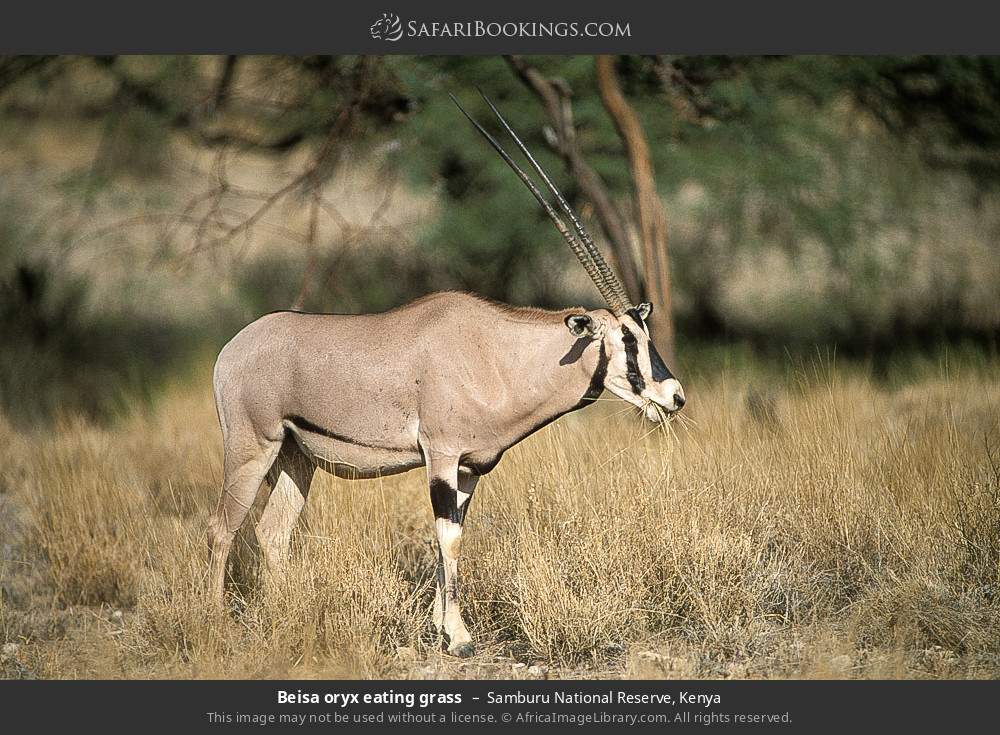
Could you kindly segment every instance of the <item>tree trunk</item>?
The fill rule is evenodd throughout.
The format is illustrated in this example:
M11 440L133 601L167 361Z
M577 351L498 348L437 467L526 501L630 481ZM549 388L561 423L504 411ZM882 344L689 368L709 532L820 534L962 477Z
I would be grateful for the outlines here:
M615 125L626 149L633 182L637 221L643 256L644 279L648 296L654 305L650 328L668 363L672 361L674 350L674 335L672 315L665 211L658 194L649 148L641 123L621 91L615 69L614 56L602 55L596 58L596 74L598 89L604 106Z

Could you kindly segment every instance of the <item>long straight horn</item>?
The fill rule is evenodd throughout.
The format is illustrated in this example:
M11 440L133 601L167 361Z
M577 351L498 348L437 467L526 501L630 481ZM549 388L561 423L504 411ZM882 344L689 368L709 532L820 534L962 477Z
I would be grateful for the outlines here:
M622 306L622 312L632 306L624 287L602 255L589 234L563 195L492 102L480 89L479 93L529 162L542 179L572 223L589 256L593 261L602 279L615 293Z
M623 292L618 292L600 271L599 267L588 251L575 237L531 179L517 164L489 132L488 132L463 108L453 94L448 95L459 109L522 181L536 199L568 244L581 263L607 303L616 314L622 314L629 306L628 299L621 296ZM527 153L520 141L514 136L523 152ZM574 224L578 232L582 229L579 225Z

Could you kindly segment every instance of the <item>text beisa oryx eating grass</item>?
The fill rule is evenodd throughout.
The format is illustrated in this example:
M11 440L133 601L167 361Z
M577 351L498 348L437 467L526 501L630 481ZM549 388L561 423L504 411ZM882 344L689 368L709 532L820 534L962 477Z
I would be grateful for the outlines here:
M439 548L434 623L448 636L448 652L465 657L474 650L459 608L457 566L464 519L479 478L489 472L509 448L562 415L594 402L605 389L641 409L649 420L660 421L685 405L684 392L651 343L647 323L652 307L648 302L634 306L570 206L494 106L485 100L572 223L572 232L531 180L489 133L463 112L526 185L551 218L604 297L611 310L573 308L560 311L510 307L464 293L435 293L386 313L354 315L275 312L244 327L221 351L214 369L214 389L224 442L224 479L221 499L209 525L210 591L218 605L223 604L226 562L233 540L264 481L271 493L256 529L269 574L280 576L286 563L292 529L305 503L316 467L347 479L390 475L426 465Z

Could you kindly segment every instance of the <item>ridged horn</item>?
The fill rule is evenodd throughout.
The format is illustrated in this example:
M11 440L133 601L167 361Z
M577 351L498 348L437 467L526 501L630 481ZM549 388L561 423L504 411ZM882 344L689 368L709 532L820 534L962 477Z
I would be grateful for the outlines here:
M593 261L603 281L612 288L623 306L622 311L632 306L624 287L602 255L584 226L559 190L545 171L532 155L519 137L492 102L480 89L479 93L507 132L552 193L571 222L589 256Z
M568 244L615 315L622 315L631 305L624 288L565 199L491 101L480 91L482 96L508 133L556 198L562 209L570 219L580 240L572 233L531 179L517 164L489 132L484 129L460 104L453 94L449 96L459 109L522 181L536 199Z

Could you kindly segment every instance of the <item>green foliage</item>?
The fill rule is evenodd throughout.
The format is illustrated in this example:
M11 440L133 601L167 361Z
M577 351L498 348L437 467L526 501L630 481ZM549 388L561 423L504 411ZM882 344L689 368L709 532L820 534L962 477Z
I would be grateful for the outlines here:
M528 287L542 256L558 243L552 236L551 227L528 193L499 158L484 143L447 96L452 92L485 121L481 103L473 90L481 88L494 99L547 169L560 172L561 163L549 152L541 137L543 119L535 99L526 95L501 58L449 59L405 60L412 79L415 71L423 71L420 82L414 84L418 114L411 115L398 135L406 149L405 161L414 185L434 188L445 196L447 202L436 221L429 223L421 237L440 262L445 263L447 275L453 286L477 291L503 300L551 300L551 284L542 285L542 294Z
M973 312L991 311L959 293L973 281L994 277L966 264L981 241L970 240L969 223L954 222L963 241L943 242L935 217L978 219L982 197L994 198L995 176L983 178L985 164L996 155L1000 129L996 60L957 58L940 59L792 57L768 58L679 57L670 61L695 92L678 85L666 91L649 58L623 58L618 64L623 86L644 125L668 214L676 316L682 332L703 336L746 337L770 345L840 343L848 348L881 349L898 337L922 339L969 333ZM539 103L500 58L396 58L391 61L416 110L395 133L406 148L405 161L414 182L441 192L447 205L422 234L429 251L441 254L453 284L506 300L561 303L574 299L556 278L537 277L549 262L571 262L559 238L518 181L464 120L446 95L453 91L489 129L498 129L474 91L478 86L495 101L577 207L586 213L586 204L542 137L548 121ZM627 211L630 182L624 151L596 91L591 57L541 57L530 59L546 76L565 80L573 91L573 111L582 151ZM954 268L945 274L907 272L907 268L933 268L934 258ZM996 322L971 329L988 340L1000 325ZM698 115L676 103L695 94ZM907 293L909 279L938 285ZM893 241L888 257L871 243ZM976 226L988 232L992 219ZM923 251L938 252L929 262Z
M0 329L9 348L0 356L0 404L25 421L44 418L63 407L101 417L113 415L128 396L149 393L167 366L201 342L215 343L264 311L289 307L311 270L307 309L356 312L386 309L434 289L461 288L515 303L555 306L599 303L559 237L522 185L453 106L449 91L493 132L499 129L475 89L492 97L598 237L601 229L588 203L546 140L547 117L541 105L500 57L316 57L299 58L87 57L0 60L0 116L5 146L13 146L41 120L58 121L60 134L85 123L102 131L93 157L49 180L31 179L43 196L6 202L0 215ZM882 361L944 342L994 350L1000 327L1000 269L995 248L1000 227L1000 60L968 57L749 57L618 58L618 77L645 130L666 210L675 317L683 342L736 342L775 356L821 348L855 352ZM25 224L54 210L83 227L88 214L101 208L155 214L185 206L178 189L191 183L188 165L222 147L274 158L291 176L321 152L328 153L311 177L317 185L361 162L390 169L433 205L402 248L395 233L332 236L324 229L312 261L301 247L271 243L266 257L232 258L231 285L199 306L214 309L210 320L186 313L190 328L132 298L113 306L97 304L89 277L54 255L78 232ZM623 145L597 94L592 56L530 57L540 71L569 85L580 150L629 218L631 180ZM107 238L127 248L127 234ZM239 82L225 87L226 67ZM305 188L288 200L308 202ZM244 176L247 192L261 183Z

